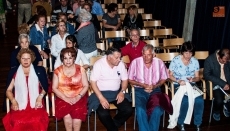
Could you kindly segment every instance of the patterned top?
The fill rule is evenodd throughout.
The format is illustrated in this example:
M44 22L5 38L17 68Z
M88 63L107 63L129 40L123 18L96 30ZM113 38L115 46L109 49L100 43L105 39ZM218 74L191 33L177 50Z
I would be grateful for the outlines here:
M173 72L173 76L177 79L181 80L188 81L187 78L189 77L193 77L195 76L195 72L198 71L199 71L199 63L197 59L193 57L190 59L190 63L187 66L183 64L182 60L181 59L181 55L177 55L179 56L174 57L170 64L169 69L169 70Z
M151 85L151 84L155 85L161 80L166 80L168 77L167 69L163 61L158 58L153 58L151 67L149 68L146 67L143 60L143 57L139 57L135 59L134 59L131 64L128 71L128 79L137 81L138 82L147 84Z
M80 66L75 64L75 66L76 70L74 75L70 77L66 76L63 71L63 66L59 66L58 68L54 70L54 72L58 77L58 87L59 91L60 91L68 97L76 97L80 92L83 88L82 81L82 76L81 72L85 71L83 70L85 69Z

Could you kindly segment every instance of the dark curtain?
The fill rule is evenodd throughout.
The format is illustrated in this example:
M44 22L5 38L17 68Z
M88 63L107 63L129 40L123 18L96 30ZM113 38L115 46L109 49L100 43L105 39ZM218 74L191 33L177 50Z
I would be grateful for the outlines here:
M140 7L145 9L145 13L152 13L153 15L153 19L161 20L162 24L168 28L172 28L173 29L173 33L179 36L180 37L182 37L183 27L185 13L186 1L188 0L136 0L136 3L139 3Z
M211 52L209 53L213 53L216 49L219 49L225 47L229 48L230 46L230 0L197 0L197 2L195 16L192 41L196 46L197 50L207 50ZM216 6L225 6L225 17L223 18L213 17L213 13L215 5Z

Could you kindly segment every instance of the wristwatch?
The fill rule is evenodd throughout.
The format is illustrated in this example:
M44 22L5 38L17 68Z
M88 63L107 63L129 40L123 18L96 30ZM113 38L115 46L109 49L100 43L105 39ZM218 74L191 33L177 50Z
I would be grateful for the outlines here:
M121 90L121 91L124 95L126 93L125 90Z

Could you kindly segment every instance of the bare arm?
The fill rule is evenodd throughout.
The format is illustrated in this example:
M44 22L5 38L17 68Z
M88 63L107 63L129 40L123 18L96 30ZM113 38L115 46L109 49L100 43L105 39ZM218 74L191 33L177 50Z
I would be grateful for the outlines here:
M12 103L11 108L14 110L18 110L19 108L18 104L15 98L14 97L13 92L12 94L13 87L14 89L14 84L15 80L13 78L9 86L6 91L6 95L7 97L11 102Z
M117 100L117 104L121 103L124 99L124 94L121 92L119 92L116 99ZM121 87L121 91L125 91L127 88L128 84L128 80L122 80Z
M104 28L111 28L113 29L117 26L114 26L107 24L107 21L103 19L102 22Z

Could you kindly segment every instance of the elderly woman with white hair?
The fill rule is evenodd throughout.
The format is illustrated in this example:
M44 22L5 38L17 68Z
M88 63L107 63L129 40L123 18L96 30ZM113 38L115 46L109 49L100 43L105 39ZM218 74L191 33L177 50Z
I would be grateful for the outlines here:
M79 46L79 49L82 50L88 60L93 56L96 56L97 54L97 50L95 36L95 29L93 23L90 22L90 21L92 17L91 13L89 12L84 9L83 8L80 12L79 16L78 14L78 19L80 22L81 23L77 30L77 34L75 35Z

